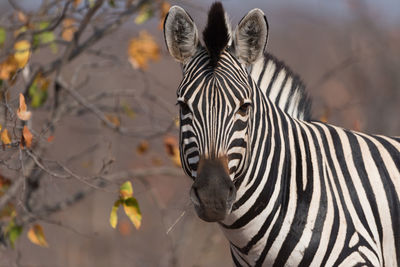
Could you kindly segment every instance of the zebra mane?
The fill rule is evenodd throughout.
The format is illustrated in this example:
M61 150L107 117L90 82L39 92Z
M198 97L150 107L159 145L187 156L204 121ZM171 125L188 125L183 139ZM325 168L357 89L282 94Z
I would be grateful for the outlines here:
M225 13L222 4L219 2L215 2L211 7L208 14L208 21L206 26L203 32L203 38L205 45L210 57L210 66L215 67L219 59L221 53L226 46L227 46L230 39L230 35L228 27L226 20Z
M304 84L298 75L293 72L284 62L279 60L271 54L265 53L263 58L254 63L250 68L250 73L252 77L264 94L267 97L284 111L294 118L308 121L311 120L311 110L312 102L308 95Z

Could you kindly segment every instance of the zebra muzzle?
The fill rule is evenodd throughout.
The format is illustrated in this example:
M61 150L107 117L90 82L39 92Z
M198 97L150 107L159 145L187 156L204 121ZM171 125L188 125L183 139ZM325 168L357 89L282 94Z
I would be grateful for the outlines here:
M201 219L210 222L222 221L230 213L236 197L236 189L229 175L227 167L227 161L226 156L222 158L212 159L200 159L198 167L198 174L192 187L190 192L190 196L195 208L196 212Z

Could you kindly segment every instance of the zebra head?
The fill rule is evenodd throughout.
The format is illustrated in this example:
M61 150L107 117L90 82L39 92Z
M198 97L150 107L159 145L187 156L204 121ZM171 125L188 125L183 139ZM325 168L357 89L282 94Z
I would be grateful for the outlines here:
M188 13L180 7L172 6L164 22L164 35L167 47L173 58L182 64L183 78L177 90L177 100L180 107L180 149L182 166L186 174L195 180L189 194L199 217L206 221L222 221L229 214L236 199L237 182L246 172L250 156L251 133L254 122L253 93L255 86L254 82L245 68L262 56L267 42L268 25L263 12L258 9L251 10L240 22L233 34L231 34L228 20L221 3L213 3L209 12L207 25L203 33L204 47L200 42L196 25Z

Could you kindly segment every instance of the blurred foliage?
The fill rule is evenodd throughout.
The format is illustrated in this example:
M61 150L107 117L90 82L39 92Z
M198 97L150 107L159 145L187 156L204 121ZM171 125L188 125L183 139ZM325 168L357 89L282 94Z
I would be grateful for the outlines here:
M62 76L67 63L83 55L92 48L94 44L122 25L131 16L134 22L141 25L153 18L160 20L157 25L159 29L170 6L167 1L157 0L152 1L116 0L90 0L86 1L76 0L55 0L53 1L44 1L32 12L26 12L24 6L18 6L17 2L10 1L14 10L4 15L9 17L9 23L0 24L0 100L2 105L0 133L3 150L10 153L10 157L1 161L5 166L11 162L21 178L0 176L0 237L6 238L2 243L13 247L27 225L31 225L27 233L28 240L41 247L49 247L41 224L32 223L38 219L32 216L32 207L17 208L14 204L20 191L16 189L22 185L19 181L28 177L32 180L40 180L45 174L58 177L74 177L81 180L86 179L74 173L64 166L51 170L42 162L41 151L55 140L55 130L62 115L67 115L77 103L96 114L105 126L123 133L123 123L120 112L103 112L87 100L71 85L66 85ZM127 59L135 70L147 71L150 61L160 60L160 48L154 37L144 29L136 36L132 36L128 44ZM142 217L138 201L133 196L132 184L128 181L122 184L119 191L120 197L114 204L110 216L110 224L114 229L118 222L117 208L123 206L124 211L136 229L140 229ZM119 107L127 118L134 119L137 113L124 101ZM29 203L31 197L39 185L25 190L24 203ZM138 154L141 155L150 149L147 141L142 141L138 147ZM41 111L49 116L38 125L33 119ZM47 205L35 207L48 217L55 210L46 210ZM64 102L66 91L75 99L70 103ZM176 143L169 143L171 151L178 154ZM34 168L25 169L24 165L34 166L43 172L33 172ZM176 165L176 154L169 153ZM124 225L120 230L126 233L128 228ZM61 90L65 95L60 98ZM15 152L21 156L14 157ZM41 57L51 61L41 60ZM31 186L30 182L24 186ZM19 101L15 98L17 94Z

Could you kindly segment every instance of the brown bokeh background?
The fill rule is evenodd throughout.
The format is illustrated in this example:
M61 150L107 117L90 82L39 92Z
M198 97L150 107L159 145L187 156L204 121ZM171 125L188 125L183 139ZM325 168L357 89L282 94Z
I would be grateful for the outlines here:
M222 1L234 25L252 8L259 7L266 13L270 28L268 51L287 63L290 68L301 76L313 101L313 117L342 127L374 133L400 136L400 9L394 1L384 1L380 4L369 1L336 1L332 4L325 1L299 1L294 4L289 1L250 1L229 0ZM0 249L0 266L218 266L232 266L228 244L216 224L205 223L196 217L188 196L191 180L183 175L177 176L153 176L145 178L146 182L130 177L143 214L143 226L136 231L123 213L119 212L120 226L115 230L110 227L108 221L111 207L117 196L116 185L97 190L76 205L53 215L48 222L40 222L44 228L50 248L42 248L29 243L25 231L14 249ZM107 129L89 113L70 117L57 130L54 140L63 140L54 144L48 157L62 161L81 174L90 174L100 166L103 158L111 157L115 158L112 170L152 167L155 163L167 166L173 166L163 150L163 136L149 139L150 150L142 156L135 151L138 143L146 138L146 131L167 127L177 114L175 91L181 79L180 67L169 56L164 45L162 32L157 29L158 19L153 19L141 26L134 25L133 18L118 31L97 44L96 48L116 56L118 63L108 64L107 60L98 60L99 67L90 70L91 79L87 85L88 92L100 89L133 89L141 96L147 93L147 101L141 102L131 98L126 99L138 115L129 123L133 126L143 130L143 137L123 137ZM132 70L126 54L129 39L144 28L151 32L162 47L162 60L150 65L150 69L144 73ZM50 202L65 197L86 185L79 181L48 178L39 194ZM182 6L192 15L200 30L204 26L210 1L185 1L171 1ZM70 65L71 76L75 68L82 67L82 74L87 70L82 65L95 62L91 56L82 56ZM152 105L150 94L162 98L167 108ZM168 134L177 136L178 128L172 128ZM4 12L9 7L3 3L0 8ZM151 118L140 115L149 112L153 114ZM44 54L38 60L48 60ZM80 155L79 160L74 159L74 155Z

